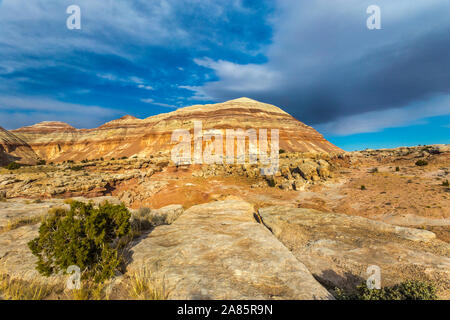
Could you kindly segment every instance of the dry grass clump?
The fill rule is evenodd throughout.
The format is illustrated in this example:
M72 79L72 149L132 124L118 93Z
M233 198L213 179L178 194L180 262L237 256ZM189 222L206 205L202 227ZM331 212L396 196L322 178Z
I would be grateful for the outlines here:
M110 293L109 288L110 282L97 283L90 281L86 282L85 280L82 284L80 289L74 289L66 292L67 299L72 300L110 300Z
M165 287L164 279L158 279L151 274L145 267L138 272L137 272L132 275L129 279L128 288L128 292L129 296L135 299L140 300L167 300L168 293Z
M54 208L50 208L46 214L38 215L40 216L29 217L25 217L14 219L8 221L7 225L0 228L0 233L10 231L21 227L27 225L33 225L38 223L42 223L48 218L56 214L57 214L63 210L66 210L63 208L56 207Z
M0 233L10 231L21 227L27 225L33 225L38 223L42 223L45 219L46 215L41 215L43 216L30 217L20 218L13 220L8 221L7 225L1 228L0 229Z
M1 299L10 300L43 300L51 294L52 290L52 286L36 281L31 281L31 282L18 279L13 279L8 276L4 274L0 274L0 293Z

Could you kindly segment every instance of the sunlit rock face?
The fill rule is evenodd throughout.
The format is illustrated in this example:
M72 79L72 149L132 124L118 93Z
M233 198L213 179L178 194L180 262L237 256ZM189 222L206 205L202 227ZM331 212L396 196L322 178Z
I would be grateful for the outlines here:
M157 115L142 120L128 115L93 129L76 129L67 124L60 122L45 122L11 131L14 135L27 142L38 156L46 160L55 161L93 159L101 157L110 158L137 156L144 157L160 152L169 153L175 144L171 140L173 131L177 129L186 129L193 133L194 121L201 121L203 130L216 129L221 130L225 133L225 129L267 129L270 135L271 130L279 129L280 148L287 151L302 152L327 153L341 152L342 150L327 141L317 131L297 120L287 113L277 107L246 98L241 98L222 103L207 105L197 105L179 109L173 112Z
M0 127L0 165L4 165L14 161L26 164L35 164L37 161L37 156L32 149L27 143L16 136L12 133Z

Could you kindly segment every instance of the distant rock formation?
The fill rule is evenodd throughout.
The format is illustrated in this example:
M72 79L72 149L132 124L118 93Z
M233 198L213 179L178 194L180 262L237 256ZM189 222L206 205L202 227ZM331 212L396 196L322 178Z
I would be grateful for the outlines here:
M37 162L38 158L31 147L27 143L16 136L10 132L0 127L0 165L5 165L9 163L14 161L25 164L34 164Z
M145 157L159 152L168 153L174 145L171 141L172 132L176 129L182 129L193 130L194 121L202 121L203 130L214 129L269 129L279 129L280 135L280 148L287 151L329 153L343 151L326 140L317 131L297 120L287 113L277 107L246 98L241 98L222 103L207 105L197 105L179 109L173 112L157 115L142 120L128 115L93 129L76 129L66 123L58 122L45 122L11 131L17 136L27 142L39 157L47 160L55 161L93 159L102 157L107 158L129 157L135 155Z

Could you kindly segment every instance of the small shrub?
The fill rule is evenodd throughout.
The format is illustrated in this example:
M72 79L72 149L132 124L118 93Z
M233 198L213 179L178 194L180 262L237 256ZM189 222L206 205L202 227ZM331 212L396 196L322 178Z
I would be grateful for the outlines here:
M397 166L395 170L397 172L401 171L400 170L400 167Z
M276 186L276 183L274 179L272 178L274 177L269 177L267 178L266 179L267 183L269 187L273 187L272 188Z
M73 171L79 171L83 170L84 167L82 166L72 166L70 169Z
M280 149L279 152L279 154L284 154L287 152L283 149Z
M447 187L449 187L450 186L449 183L448 179L442 182L442 186Z
M82 272L82 279L91 279L95 282L101 282L113 276L116 270L122 261L119 252L118 244L122 238L127 237L130 232L130 213L124 205L116 205L105 203L95 209L92 203L87 204L73 201L70 210L57 209L41 224L39 231L39 237L28 243L29 247L38 260L36 269L43 275L48 276L65 270L72 265L78 266Z
M335 288L335 297L339 300L437 300L436 290L435 286L431 283L413 280L408 280L390 287L387 287L379 289L369 289L365 282L356 288L356 293L350 294L346 293L343 289Z
M428 165L428 162L425 160L421 160L423 159L416 161L415 165L418 166L424 166Z
M8 170L17 170L21 168L21 164L14 162L12 162L10 163L4 167Z
M379 171L377 167L373 168L370 170L370 173L377 173Z
M361 185L360 189L362 190L366 190L366 189L365 185Z
M75 202L76 201L70 198L67 198L69 199L65 199L64 202L63 200L64 204L73 205L71 204Z
M46 165L46 161L44 160L39 160L37 163L37 165Z

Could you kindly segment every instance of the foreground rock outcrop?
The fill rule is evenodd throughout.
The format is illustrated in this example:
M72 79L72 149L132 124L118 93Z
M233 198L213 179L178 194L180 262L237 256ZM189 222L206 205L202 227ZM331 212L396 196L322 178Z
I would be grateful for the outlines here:
M165 114L161 114L144 119L139 119L129 116L109 122L97 128L91 129L76 129L67 124L59 122L45 122L11 131L12 133L29 144L38 156L46 160L55 161L93 159L102 157L109 158L128 157L136 155L142 157L146 157L159 153L169 153L174 144L170 141L174 129L186 129L192 132L194 121L201 121L204 130L213 129L269 129L280 129L280 148L289 151L326 153L333 152L342 152L342 150L324 139L322 135L312 128L302 123L277 107L246 98L242 98L218 104L193 106L184 108Z
M153 274L164 276L170 299L331 299L332 297L313 277L306 267L263 226L255 221L253 207L244 201L236 200L225 200L192 207L186 211L171 225L159 227L133 247L132 263L128 267L128 272L133 273L146 268Z
M450 298L450 247L448 243L435 239L434 233L424 230L396 226L361 217L332 213L326 213L311 209L295 208L284 206L274 206L258 210L264 224L284 243L299 260L303 262L319 281L331 287L351 288L359 284L367 279L366 271L368 266L375 265L381 267L382 285L388 286L407 279L426 280L435 282L440 290L441 297Z
M438 296L442 299L450 299L450 247L447 243L436 238L434 233L425 230L401 227L360 217L278 205L259 209L256 215L252 205L238 198L228 197L227 199L194 206L186 210L179 205L173 205L150 211L148 217L163 224L147 231L130 243L125 274L113 279L111 287L115 293L114 299L126 299L130 281L137 274L144 280L151 279L163 284L168 299L333 299L329 291L336 287L350 290L367 279L367 266L376 265L380 267L382 286L389 286L408 279L431 281L438 289ZM9 200L0 204L0 273L19 280L65 285L68 276L63 274L48 279L42 276L35 270L36 258L26 244L37 236L40 222L48 208L67 206L62 200L46 200L36 203L19 200ZM107 200L118 203L116 198L93 198L94 204ZM5 225L9 218L18 224Z

